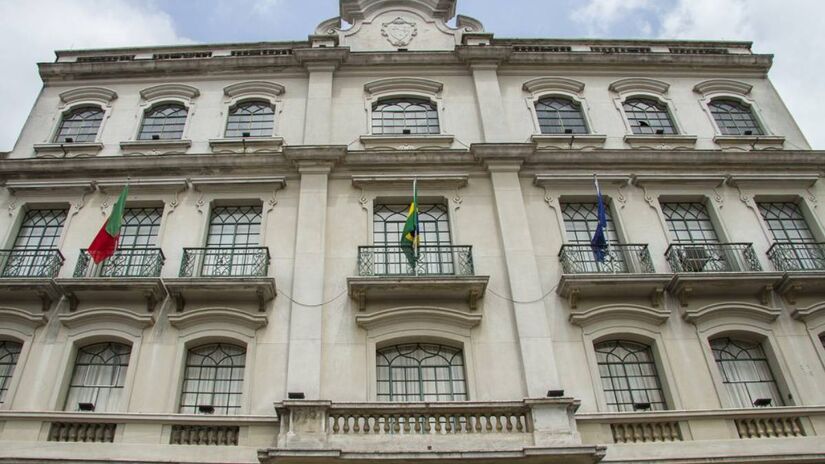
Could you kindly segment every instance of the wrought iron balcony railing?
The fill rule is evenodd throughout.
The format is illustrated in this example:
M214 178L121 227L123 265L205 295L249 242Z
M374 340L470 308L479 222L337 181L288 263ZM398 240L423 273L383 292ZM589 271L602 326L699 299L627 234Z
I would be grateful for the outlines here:
M593 248L590 244L567 244L562 246L559 255L564 274L611 273L654 273L654 269L647 245L641 244L611 244L603 250L604 260L598 260Z
M262 277L267 275L270 258L268 247L209 247L207 248L185 248L179 273L180 277Z
M680 243L669 245L665 255L671 267L674 272L753 272L762 270L751 243Z
M129 277L134 278L159 276L165 260L163 253L159 248L122 248L115 251L114 255L95 265L87 249L82 249L74 273L74 277L79 278L103 277L108 278Z
M0 250L0 269L2 269L0 277L7 278L52 278L56 276L64 261L64 257L58 249L46 248L48 249L16 249Z
M358 269L361 276L406 276L417 275L422 276L445 275L455 275L470 276L474 275L474 270L471 246L435 245L421 245L418 249L418 256L413 267L410 263L405 249L397 245L379 245L375 246L363 246L359 247Z
M777 242L772 245L767 254L769 258L773 263L777 270L784 271L794 271L825 270L825 243L806 242Z

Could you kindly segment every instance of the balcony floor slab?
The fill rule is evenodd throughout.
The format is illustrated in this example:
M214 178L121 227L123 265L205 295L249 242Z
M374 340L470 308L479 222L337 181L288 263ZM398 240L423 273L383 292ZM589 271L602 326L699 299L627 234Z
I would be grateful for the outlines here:
M71 278L55 279L55 284L63 295L68 299L71 313L76 311L81 301L94 295L94 298L102 298L111 297L117 300L121 300L125 298L144 298L147 305L147 312L153 312L158 304L168 295L159 277L115 277L111 278L105 277L96 278Z
M262 464L316 464L335 462L344 462L356 464L380 463L385 464L406 464L412 462L432 462L436 461L469 462L476 464L502 464L516 461L522 464L592 464L599 463L607 451L603 445L584 446L530 447L517 450L479 451L383 451L353 452L337 450L329 450L269 449L259 450L258 457Z
M51 307L52 303L58 300L62 294L60 290L54 283L53 279L27 278L2 278L0 281L0 294L6 302L12 299L28 300L26 299L37 300L41 303L41 308L43 312L47 312Z
M581 298L591 298L621 296L650 297L652 307L661 307L663 293L673 279L673 274L592 273L594 274L562 274L556 290L557 294L567 299L572 309L576 309Z
M256 302L260 312L264 312L266 303L274 299L277 294L275 280L270 277L184 277L178 278L165 279L164 283L170 294L175 301L177 312L184 311L187 300L198 298L213 298L217 295L245 299Z
M677 273L671 282L667 290L678 298L682 306L687 306L692 297L719 296L754 297L758 299L762 305L767 305L772 291L779 285L785 274L778 272L699 272L695 273Z
M357 301L360 311L365 310L368 302L373 301L391 300L396 301L445 300L453 300L466 301L471 310L475 310L479 299L483 297L490 276L456 276L452 275L438 276L429 275L427 276L386 276L352 277L347 279L349 295Z
M789 303L793 305L797 304L797 298L801 296L811 297L812 296L821 296L825 295L825 270L818 270L816 271L790 271L786 273L777 286L777 290Z

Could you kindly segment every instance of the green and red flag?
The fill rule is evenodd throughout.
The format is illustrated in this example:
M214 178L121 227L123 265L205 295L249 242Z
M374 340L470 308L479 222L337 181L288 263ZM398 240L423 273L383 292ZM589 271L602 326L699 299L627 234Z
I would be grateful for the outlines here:
M413 186L413 198L409 208L408 213L401 236L400 242L400 246L407 259L410 266L415 270L418 257L419 235L419 213L417 199L417 189L416 182L414 179Z
M128 191L128 184L123 189L113 207L111 214L88 248L88 252L96 264L113 255L117 247L120 234Z

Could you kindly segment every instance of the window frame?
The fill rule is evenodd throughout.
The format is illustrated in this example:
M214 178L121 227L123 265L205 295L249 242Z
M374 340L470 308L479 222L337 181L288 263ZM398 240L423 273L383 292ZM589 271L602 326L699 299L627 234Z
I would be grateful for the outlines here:
M389 343L376 347L375 360L376 383L375 384L377 401L395 403L405 404L425 402L440 402L443 400L433 399L428 399L424 393L420 391L418 397L424 395L424 399L407 400L378 398L378 382L387 382L389 385L388 390L392 391L392 384L397 383L392 381L392 364L385 366L390 370L386 380L379 379L378 370L379 352L403 346L415 346L416 350L423 345L437 347L439 354L443 348L454 350L454 354L460 354L462 362L461 366L463 378L459 380L452 379L452 372L450 372L450 396L463 395L465 399L457 399L453 398L442 401L451 402L461 402L470 400L467 377L467 362L462 348L452 344L438 343L423 341L408 341L394 344ZM456 382L461 382L464 388L464 393L456 393L452 391L453 387ZM428 367L418 363L417 368L421 373L421 369ZM423 386L423 381L420 377L418 380L419 386ZM451 371L455 365L449 364L447 368ZM403 396L409 396L407 393ZM437 397L442 394L436 394ZM401 383L409 383L406 381Z
M260 140L275 137L278 132L279 107L272 99L265 97L245 96L234 99L228 103L225 109L225 114L222 132L223 139L228 140L239 140L243 139L250 140ZM234 137L228 137L227 133L228 129L229 119L232 115L232 110L237 107L247 103L267 103L272 110L272 129L270 133L266 135L243 137L244 136Z
M187 140L188 130L191 119L193 115L192 109L189 104L179 99L164 99L154 102L149 106L142 107L139 122L134 137L134 141L142 143L176 143ZM168 105L179 105L186 109L186 115L180 138L168 139L161 138L157 140L151 139L140 139L142 133L147 114L160 107Z
M67 106L59 112L56 123L48 140L48 143L73 145L78 144L96 144L101 142L101 136L104 129L104 125L109 117L110 108L97 102L78 102ZM94 140L79 142L68 142L57 140L64 123L65 117L84 108L89 108L96 107L101 111L101 120L95 135Z
M63 122L64 116L82 107L95 106L103 109L103 115L94 141L90 142L72 142L72 144L98 144L102 143L102 136L105 130L113 108L113 103L117 97L117 93L111 90L99 87L80 87L82 88L71 89L60 94L60 103L52 119L52 128L47 137L42 143L53 143L57 144L66 143L57 141L57 137Z
M613 99L615 108L616 108L623 122L626 133L626 137L659 137L663 138L676 137L692 137L684 129L681 123L678 115L679 111L672 99L668 98L664 93L659 93L648 90L630 90L620 93ZM666 107L671 123L675 131L675 134L637 134L633 132L633 128L627 116L624 105L627 100L637 98L654 100Z
M712 85L715 81L705 81L697 85L693 90L700 95L697 101L700 107L709 121L714 131L714 137L720 137L743 138L747 139L751 138L775 136L775 134L768 125L759 105L750 95L752 85L734 81L720 80L716 80L716 85ZM733 135L723 134L710 109L710 103L715 99L724 99L733 100L750 107L752 116L763 132L761 135ZM707 83L707 87L701 85Z
M533 135L545 137L558 137L562 138L581 137L596 135L598 134L594 129L592 120L589 114L591 110L588 100L580 94L558 90L547 90L549 91L537 92L532 94L524 99L529 110L533 127ZM541 99L556 98L569 100L578 106L581 115L586 127L586 132L581 134L566 134L562 133L558 134L546 134L541 131L541 125L538 116L538 110L536 106Z
M245 386L248 380L246 377L248 371L247 358L247 352L248 348L245 343L241 343L225 341L210 341L202 344L190 343L184 353L183 366L183 373L180 384L180 392L178 396L178 407L176 413L181 414L200 415L222 417L230 417L240 415L243 410L243 398ZM210 414L195 412L182 412L183 408L188 406L183 404L184 386L188 379L186 372L190 366L191 367L189 358L193 351L200 348L210 347L216 345L224 345L243 349L243 364L241 382L241 388L237 393L233 392L226 392L221 394L228 395L235 395L239 396L238 406L233 408L212 405L215 409L215 414ZM216 394L214 387L211 391L199 391L195 392L189 391L186 393L194 393L198 396L203 395L210 395L214 398ZM232 409L235 413L218 413L218 408L228 410ZM200 406L198 405L191 405L194 407ZM201 364L201 369L203 368L203 364Z
M111 339L109 340L101 340L88 343L78 344L74 345L74 358L69 369L69 378L64 399L63 411L74 413L84 413L75 409L70 409L69 398L72 391L72 381L77 368L79 356L82 350L100 345L119 345L127 347L129 350L125 365L115 364L122 368L124 372L117 377L122 377L123 381L123 385L118 387L114 385L79 385L78 388L92 388L98 390L120 388L120 400L109 406L110 409L103 411L97 409L98 404L94 403L96 407L94 411L89 411L85 413L104 413L121 412L125 404L128 404L128 400L125 396L126 392L126 384L131 365L133 347L131 343L126 343L120 340ZM83 365L93 366L109 366L109 364L90 364Z
M379 98L375 98L369 108L368 125L368 135L376 137L385 137L389 138L398 137L426 137L441 136L445 135L443 128L442 118L442 114L440 110L440 104L429 96L412 95L405 93L396 95L384 96ZM438 119L438 127L439 129L437 133L412 133L408 134L386 133L378 134L374 133L373 121L374 107L385 101L390 101L393 100L416 100L428 102L434 106ZM431 127L429 125L425 127Z
M700 100L703 108L711 120L714 126L716 136L727 137L742 137L746 138L763 137L770 135L767 130L762 120L757 114L755 110L755 105L750 101L740 96L735 96L723 94L713 94ZM711 106L715 101L730 101L748 108L751 117L761 133L759 134L723 134L718 122L714 116Z
M670 409L662 380L659 365L662 364L658 361L654 352L654 347L649 343L645 343L636 339L630 339L623 337L607 336L593 343L592 348L595 354L597 369L599 373L599 381L603 383L605 378L601 374L600 366L603 364L599 361L599 350L598 345L609 343L630 343L645 347L650 357L649 364L652 364L655 371L655 378L658 389L661 395L661 401L662 405L661 409L656 409L651 407L650 411L655 411L660 410L664 411ZM618 404L613 406L608 401L608 394L602 384L602 393L607 409L613 412L637 412L635 409L630 411L625 411L618 408ZM626 367L624 369L625 375L616 377L612 376L609 379L620 378L632 378L627 373ZM631 389L628 384L628 390L612 390L615 391L626 391L630 392L639 391L647 391L652 389L636 390ZM631 364L623 361L621 365Z
M395 137L442 137L449 134L449 130L445 115L445 104L443 98L443 83L425 79L411 78L390 78L366 83L364 87L365 91L364 102L366 131L363 133L369 136L390 138ZM438 134L374 134L372 128L372 118L373 106L381 100L394 98L414 98L427 100L434 104L438 115L439 129Z
M6 327L0 328L0 342L8 342L20 344L20 351L17 356L17 360L14 367L12 374L8 379L6 386L6 392L2 403L0 403L0 411L12 409L11 408L18 390L17 388L22 377L21 373L27 359L30 346L30 340L34 332L32 328L29 333L25 333L14 331L15 327L13 322L10 327ZM7 321L3 320L3 325L7 325Z

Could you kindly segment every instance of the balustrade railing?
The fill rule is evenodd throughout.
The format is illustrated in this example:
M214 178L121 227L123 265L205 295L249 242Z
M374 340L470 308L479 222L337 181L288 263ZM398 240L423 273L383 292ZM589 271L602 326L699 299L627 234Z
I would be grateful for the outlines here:
M682 441L683 439L679 423L674 421L656 422L645 422L615 423L610 425L614 443L637 443Z
M50 427L47 441L60 442L104 443L113 443L117 425L113 423L71 422L52 422Z
M613 273L653 273L654 269L647 245L641 244L612 244L600 250L596 250L589 244L567 244L562 246L559 255L564 274ZM603 259L599 259L597 251L601 252Z
M159 277L165 260L162 250L158 248L123 248L115 251L113 255L99 263L95 264L87 249L82 249L74 272L74 277L79 278L104 277L108 278L125 277L137 278L144 277Z
M268 274L270 255L267 247L209 247L205 248L184 248L179 277L262 277Z
M50 248L46 249L14 249L0 250L0 277L7 278L52 278L56 276L64 261L64 257L59 250Z
M767 253L769 258L773 263L777 270L784 271L794 271L825 270L825 243L803 242L777 242L772 245Z
M674 272L753 272L762 270L751 243L678 243L669 246L665 255L671 267Z
M735 420L736 428L740 438L770 438L801 437L806 436L800 417L755 417L753 418L743 418Z
M422 245L418 247L417 258L413 259L409 256L413 251L407 248L396 245L379 245L375 246L363 246L359 247L358 269L361 276L391 276L402 275L409 276L458 275L469 276L474 275L474 269L471 246L437 245ZM415 262L415 267L410 263Z

